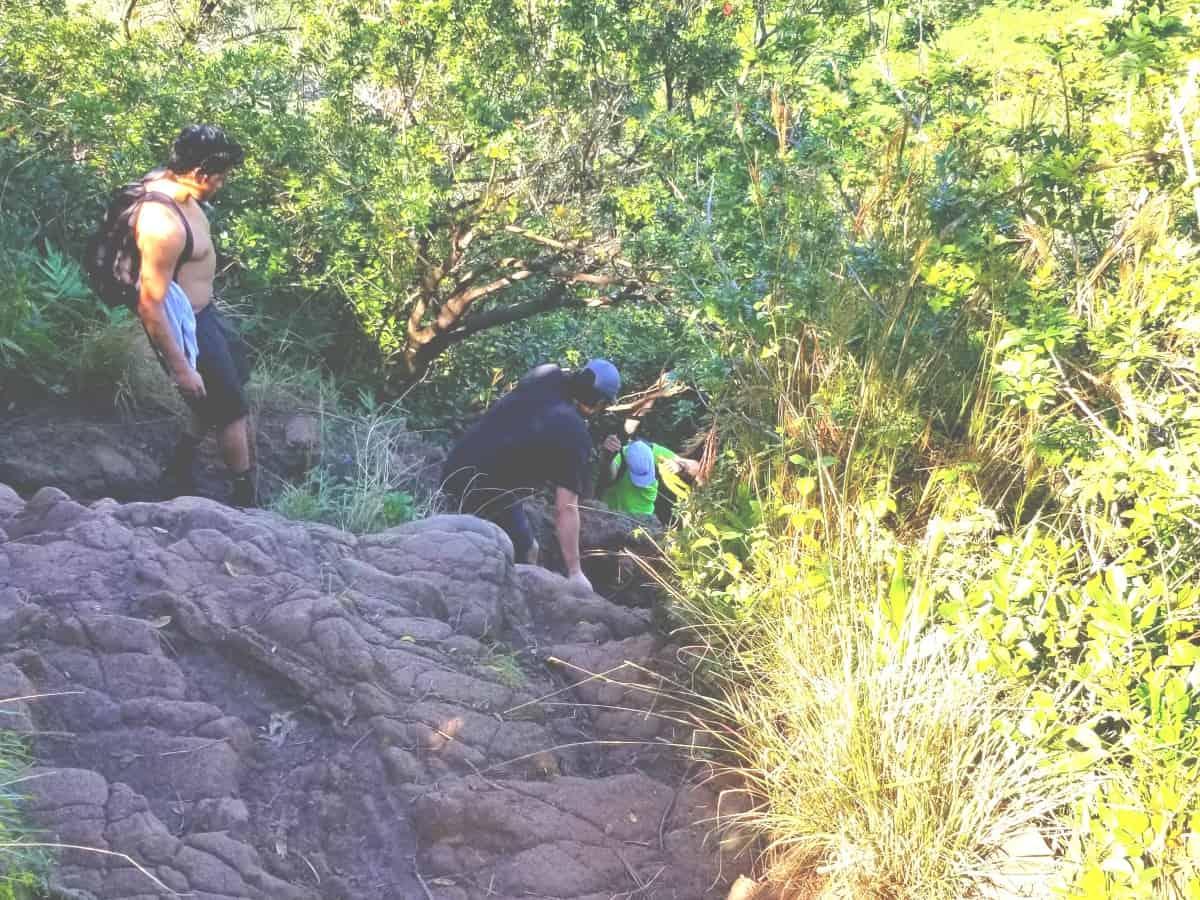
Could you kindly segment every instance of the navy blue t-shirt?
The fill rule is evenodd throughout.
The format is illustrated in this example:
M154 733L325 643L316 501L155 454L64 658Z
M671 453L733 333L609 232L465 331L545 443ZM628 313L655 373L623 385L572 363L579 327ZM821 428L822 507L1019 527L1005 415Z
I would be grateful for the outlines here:
M453 448L443 470L443 477L450 486L470 482L472 487L507 490L532 490L547 482L581 495L585 490L589 469L591 438L585 421L569 395L567 376L557 365L545 364L528 373L513 390L491 406L480 421L465 434Z

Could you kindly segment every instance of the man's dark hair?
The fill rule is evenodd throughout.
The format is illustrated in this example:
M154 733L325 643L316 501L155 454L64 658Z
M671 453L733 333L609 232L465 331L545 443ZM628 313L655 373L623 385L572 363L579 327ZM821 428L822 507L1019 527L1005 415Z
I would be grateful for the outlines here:
M581 369L568 373L569 390L573 398L588 405L607 404L614 403L620 388L620 376L615 366L606 359L592 359Z
M595 373L587 369L567 371L567 380L568 392L571 398L589 405L595 405L602 402L610 402L610 398L598 391L595 384L596 378Z
M205 175L222 174L241 164L244 158L243 147L229 138L222 128L212 125L193 124L185 127L173 143L167 167L173 173L180 174L196 170Z

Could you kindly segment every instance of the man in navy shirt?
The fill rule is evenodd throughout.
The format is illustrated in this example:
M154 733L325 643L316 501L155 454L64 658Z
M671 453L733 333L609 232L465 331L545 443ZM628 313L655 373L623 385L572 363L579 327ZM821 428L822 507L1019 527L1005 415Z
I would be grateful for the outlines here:
M620 388L620 375L610 362L597 358L578 371L565 371L553 364L540 365L525 376L512 391L491 406L480 421L465 434L453 448L443 470L443 489L464 511L485 517L501 526L512 539L516 561L536 564L539 549L521 502L546 481L555 486L555 526L569 580L590 590L591 586L580 566L578 502L588 479L592 444L586 421L615 400Z

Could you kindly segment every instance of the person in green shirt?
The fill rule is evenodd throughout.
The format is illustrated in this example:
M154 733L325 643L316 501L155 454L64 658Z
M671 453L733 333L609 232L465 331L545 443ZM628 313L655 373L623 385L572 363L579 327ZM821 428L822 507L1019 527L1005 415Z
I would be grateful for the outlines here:
M608 436L603 445L607 452L614 454L606 473L611 484L602 492L601 498L611 510L631 515L654 515L659 486L659 472L664 469L677 474L682 472L694 478L699 468L699 462L679 456L667 447L641 440L636 440L623 447L616 436Z

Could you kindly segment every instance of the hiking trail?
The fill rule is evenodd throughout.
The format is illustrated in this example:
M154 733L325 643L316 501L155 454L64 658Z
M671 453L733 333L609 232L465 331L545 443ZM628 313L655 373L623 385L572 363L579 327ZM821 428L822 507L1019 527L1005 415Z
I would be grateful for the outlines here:
M204 900L311 898L473 900L539 897L566 900L698 900L724 897L728 885L712 830L719 794L688 773L667 743L689 741L689 731L660 715L652 685L680 659L653 631L650 610L571 591L564 579L544 569L513 564L510 542L497 527L468 516L439 516L364 537L192 497L160 502L75 501L57 488L43 487L27 500L0 485L0 699L42 696L4 704L18 730L29 733L38 767L27 784L29 814L45 840L109 851L59 850L53 895L78 900L162 897L176 891ZM634 591L623 600L645 604L644 594Z

